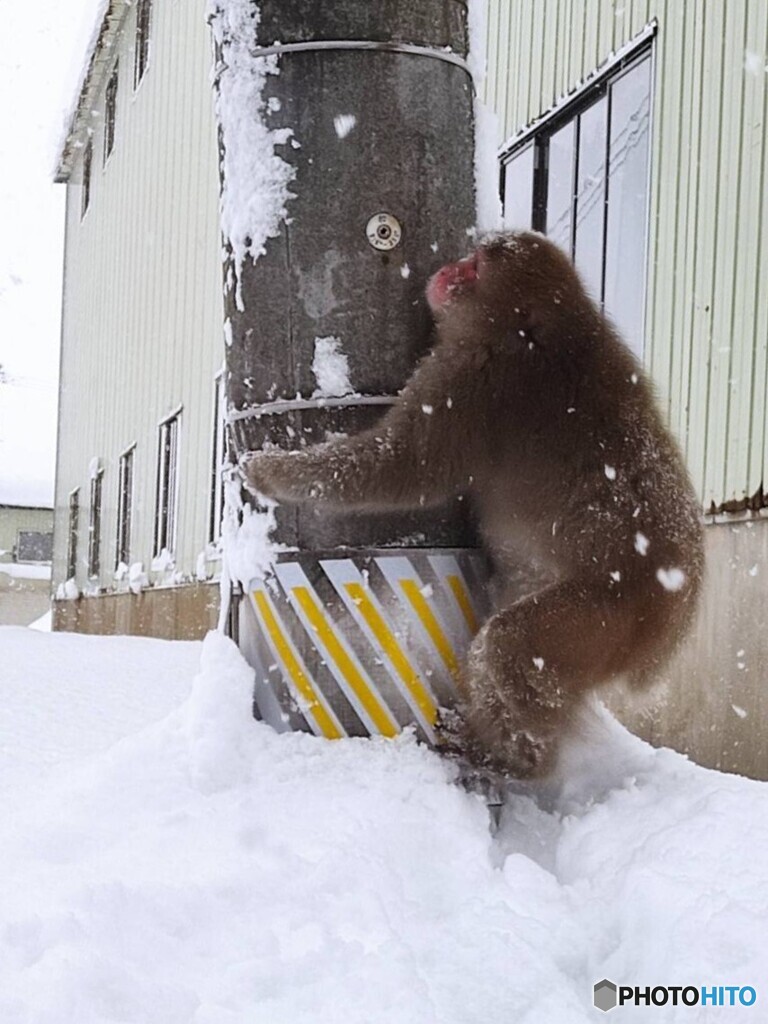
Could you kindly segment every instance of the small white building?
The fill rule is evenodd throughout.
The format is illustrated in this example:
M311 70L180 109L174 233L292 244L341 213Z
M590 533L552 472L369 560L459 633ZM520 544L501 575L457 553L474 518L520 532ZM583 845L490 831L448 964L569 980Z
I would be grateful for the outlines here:
M0 488L0 625L29 625L49 611L53 528L53 511L51 507L39 506L13 492L17 489L7 485Z

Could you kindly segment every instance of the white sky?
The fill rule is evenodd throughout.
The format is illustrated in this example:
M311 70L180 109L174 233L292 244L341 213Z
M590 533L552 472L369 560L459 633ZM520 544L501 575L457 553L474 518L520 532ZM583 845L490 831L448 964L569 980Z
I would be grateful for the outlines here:
M51 504L53 499L65 185L52 184L57 150L82 71L84 58L103 0L0 0L0 241L0 361L6 380L0 383L0 503Z

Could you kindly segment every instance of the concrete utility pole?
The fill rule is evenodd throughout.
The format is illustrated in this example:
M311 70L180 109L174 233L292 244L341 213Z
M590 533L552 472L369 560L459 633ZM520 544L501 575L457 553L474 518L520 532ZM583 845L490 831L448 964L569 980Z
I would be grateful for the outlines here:
M466 4L460 0L261 0L253 56L278 55L278 73L267 77L264 91L266 128L292 127L297 146L281 146L279 156L295 168L287 221L259 259L242 263L240 304L231 286L226 292L232 342L227 351L227 389L233 435L238 453L261 447L265 440L288 448L324 439L329 431L355 432L379 419L429 344L429 314L422 294L427 277L443 263L466 254L475 217L472 80L465 61L468 49ZM253 579L241 608L240 643L257 674L256 702L259 713L279 728L304 728L329 737L371 733L393 734L410 722L431 740L437 704L450 701L460 655L474 631L482 600L479 567L461 502L437 512L374 516L320 514L315 508L279 508L276 540L297 550L278 556L267 579ZM318 339L333 339L347 356L354 394L319 398L312 366Z

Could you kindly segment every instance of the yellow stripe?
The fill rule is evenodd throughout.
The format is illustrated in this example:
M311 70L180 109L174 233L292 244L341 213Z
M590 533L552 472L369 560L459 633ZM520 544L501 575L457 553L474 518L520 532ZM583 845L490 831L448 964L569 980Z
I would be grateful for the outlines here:
M380 613L359 583L351 582L345 584L345 588L402 680L414 698L418 707L429 724L434 724L437 718L437 707Z
M325 618L322 611L316 604L307 588L303 587L293 587L292 592L311 625L377 729L384 736L392 737L399 732L398 726L363 678L346 650Z
M326 738L333 739L341 738L344 734L319 700L310 680L299 664L290 646L264 593L255 591L253 596L279 656L283 662L298 692L308 705L308 709L317 723L322 733Z
M470 631L473 636L478 632L479 626L468 594L460 577L456 575L448 575L446 578L449 586L457 602Z
M411 579L404 579L399 581L402 588L448 669L455 678L459 678L459 666L454 652L448 640L442 630L434 614L415 581Z

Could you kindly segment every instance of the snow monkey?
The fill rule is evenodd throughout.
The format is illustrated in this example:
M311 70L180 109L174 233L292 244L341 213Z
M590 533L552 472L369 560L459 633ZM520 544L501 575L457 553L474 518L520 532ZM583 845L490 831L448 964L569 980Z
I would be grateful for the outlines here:
M259 493L282 502L309 502L364 511L436 506L461 493L472 502L484 543L501 582L500 609L485 622L471 647L460 685L460 732L452 738L473 766L519 777L542 775L553 766L559 741L575 721L575 710L587 691L622 676L635 688L651 680L679 642L691 621L702 577L703 553L697 502L675 442L665 428L640 365L586 292L569 258L542 235L520 233L491 237L469 257L443 267L428 282L426 294L436 325L436 342L378 425L356 436L333 440L296 452L270 450L248 455L243 466L248 483ZM539 590L520 599L510 585L522 562L535 566L543 582Z

